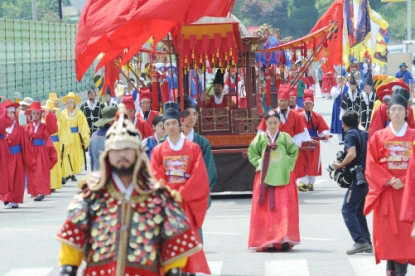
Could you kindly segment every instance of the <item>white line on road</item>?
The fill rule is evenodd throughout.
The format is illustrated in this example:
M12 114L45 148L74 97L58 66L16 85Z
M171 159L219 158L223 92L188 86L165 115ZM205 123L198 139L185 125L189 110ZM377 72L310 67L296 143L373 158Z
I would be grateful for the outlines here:
M8 272L5 276L45 276L49 274L54 268L52 267L45 267L41 268L35 268L17 269L13 269Z
M349 260L351 264L356 275L357 276L372 276L385 275L386 271L386 262L382 262L378 265L376 265L375 258L373 257L364 257L360 258L356 257L357 258L349 258Z
M306 237L301 237L301 239L306 240L310 240L325 241L335 241L335 239L320 238Z
M208 265L210 269L211 273L212 276L219 276L221 275L222 267L223 262L221 261L208 261Z
M267 261L265 264L265 276L310 276L308 265L306 259L294 259L290 260L279 260Z
M222 232L207 232L203 231L203 234L219 235L242 235L242 233L238 233Z

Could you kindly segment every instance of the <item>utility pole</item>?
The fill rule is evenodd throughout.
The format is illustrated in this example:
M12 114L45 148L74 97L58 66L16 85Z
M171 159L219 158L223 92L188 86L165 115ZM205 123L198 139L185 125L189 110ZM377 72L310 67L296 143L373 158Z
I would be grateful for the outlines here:
M411 0L407 0L406 3L407 1L407 39L409 42L412 38L411 37L411 30L412 32L411 27Z
M59 17L62 22L63 15L62 14L62 5L61 0L58 0L59 13Z
M33 21L37 21L38 20L37 16L36 1L37 0L32 0L32 15Z

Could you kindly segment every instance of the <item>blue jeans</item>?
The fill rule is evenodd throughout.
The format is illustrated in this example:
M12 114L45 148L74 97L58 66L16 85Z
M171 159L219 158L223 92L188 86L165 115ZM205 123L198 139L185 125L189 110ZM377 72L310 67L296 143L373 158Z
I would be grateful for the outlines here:
M342 209L342 213L344 221L351 235L353 240L357 243L366 243L372 244L371 242L369 230L367 224L366 218L363 214L363 212L365 201L365 197L368 192L368 183L361 187L356 184L356 180L353 180L351 186L345 195L344 201Z

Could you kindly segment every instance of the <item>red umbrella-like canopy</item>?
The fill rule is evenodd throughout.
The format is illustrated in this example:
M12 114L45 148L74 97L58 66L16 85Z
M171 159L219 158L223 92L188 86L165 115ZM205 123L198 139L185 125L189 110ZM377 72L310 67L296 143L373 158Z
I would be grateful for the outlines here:
M134 55L151 36L156 43L165 37L167 33L180 24L190 24L205 16L225 17L232 10L235 0L211 0L207 1L193 0L89 0L82 12L79 23L75 51L76 72L78 80L81 80L83 75L98 55L102 52L105 54L99 65L102 66L117 57L127 49L129 52L123 55L123 63Z

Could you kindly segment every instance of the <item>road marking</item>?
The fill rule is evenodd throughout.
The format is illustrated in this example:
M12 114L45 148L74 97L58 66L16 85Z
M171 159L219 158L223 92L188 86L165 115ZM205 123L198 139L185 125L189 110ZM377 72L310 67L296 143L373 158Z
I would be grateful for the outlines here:
M62 218L47 219L40 219L32 220L34 219L30 220L26 220L29 221L35 222L38 221L58 221L58 220L63 222L65 221L65 217L60 217Z
M2 228L4 229L0 229L0 231L37 231L41 229L36 228Z
M245 210L249 210L253 208L250 207L242 208L228 209L225 207L222 209L210 209L207 211L234 211Z
M300 238L306 240L310 240L325 241L335 241L335 239L318 238L309 237L302 237Z
M203 234L219 235L242 235L242 233L238 233L222 232L207 232L203 231Z
M51 267L43 267L41 268L35 268L17 269L13 269L8 272L5 276L46 276L55 268Z
M289 260L279 260L267 261L265 264L265 276L310 276L308 265L306 259L293 259Z
M357 276L372 276L385 275L386 271L386 262L384 261L379 264L380 265L376 265L375 258L371 256L372 257L365 257L357 258L359 257L353 258L349 258L349 262L350 262L356 275Z
M219 276L221 275L222 267L223 262L221 261L208 261L208 265L212 276Z

